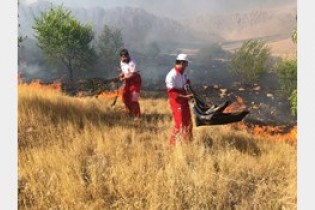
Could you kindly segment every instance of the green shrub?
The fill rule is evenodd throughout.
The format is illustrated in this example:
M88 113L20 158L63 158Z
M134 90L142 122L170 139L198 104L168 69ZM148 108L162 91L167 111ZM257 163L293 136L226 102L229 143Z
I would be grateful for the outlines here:
M282 60L278 65L276 68L277 73L279 82L280 84L280 88L282 92L285 97L289 97L291 95L292 91L296 89L297 87L297 60Z
M248 40L242 44L241 48L235 52L232 56L230 65L232 74L239 76L244 83L250 83L258 81L261 77L267 70L268 67L267 62L270 55L270 48L267 47L265 42L260 40Z
M297 114L297 89L294 89L291 94L290 99L289 97L290 101L291 111L292 116L296 116Z

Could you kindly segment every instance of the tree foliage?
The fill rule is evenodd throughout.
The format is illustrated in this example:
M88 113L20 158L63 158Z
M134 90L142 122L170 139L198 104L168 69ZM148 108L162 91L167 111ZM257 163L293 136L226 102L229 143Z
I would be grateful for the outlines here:
M61 63L67 68L69 78L72 82L74 78L73 72L77 70L87 69L95 62L96 55L92 46L91 47L91 42L94 38L94 34L90 25L82 24L72 16L70 11L65 9L62 6L52 7L47 11L42 12L39 17L35 17L35 22L33 27L36 33L38 44L50 61L55 64L59 64Z
M289 100L290 100L291 110L291 114L294 116L298 115L297 114L297 84L291 93ZM292 33L291 37L293 42L296 44L297 44L297 28L295 28L292 32ZM296 69L295 78L296 83L297 81L297 60L292 61L296 63L294 63Z
M296 44L297 44L297 29L295 28L292 33L291 36L292 41Z
M121 29L115 28L111 28L107 25L104 25L103 31L99 37L98 41L100 52L100 59L102 64L103 64L106 71L111 71L114 67L115 65L119 63L119 52L122 48L124 44L123 41Z
M294 116L298 115L297 114L297 89L294 89L291 94L289 99L290 101L291 114Z
M291 114L294 116L298 115L297 114L297 59L290 60L286 59L283 59L278 65L276 69L277 74L280 85L280 88L284 96L288 98L290 103L291 109ZM291 37L292 41L297 44L297 29L295 28L292 32Z
M297 88L297 61L295 60L282 60L278 65L276 69L281 90L285 96L290 96L293 90Z
M244 83L251 83L256 81L261 78L261 77L267 70L267 61L270 55L270 49L266 45L264 41L258 40L248 40L243 43L240 49L235 52L232 56L230 65L232 73L238 76L242 79Z

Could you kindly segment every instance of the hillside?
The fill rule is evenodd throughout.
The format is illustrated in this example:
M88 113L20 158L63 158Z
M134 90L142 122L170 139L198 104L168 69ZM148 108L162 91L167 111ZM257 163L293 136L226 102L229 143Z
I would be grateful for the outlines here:
M266 37L276 37L277 39L281 39L289 37L292 31L296 26L296 5L289 5L285 7L278 7L266 9L257 9L241 13L223 14L209 14L198 16L192 19L185 20L188 27L193 31L197 31L200 37L206 37L210 34L215 34L221 37L226 41L237 41L251 38Z
M202 15L196 14L192 17L179 21L169 18L157 16L150 13L143 9L135 7L118 7L114 8L88 7L85 8L72 6L67 8L71 10L72 14L83 23L88 23L92 25L94 31L98 34L102 31L104 24L114 27L122 29L124 39L127 45L136 48L141 48L144 43L157 42L164 48L170 47L169 45L174 48L178 47L182 48L187 47L191 48L203 46L203 43L222 42L238 41L251 38L270 37L277 40L288 38L290 36L292 29L296 27L296 4L290 4L284 7L275 7L266 9L257 9L249 11L244 11L237 13L222 13L218 14L212 13L207 13ZM34 33L32 30L33 17L37 16L51 5L49 2L42 1L27 5L20 4L19 9L19 21L21 25L20 30L21 34L33 37Z
M282 38L282 39L271 37L263 37L260 39L266 41L267 46L270 47L271 53L272 56L290 59L292 59L296 58L297 52L297 44L296 44L292 41L291 37L287 38ZM242 46L242 45L245 40L239 40L241 41L236 41L226 42L222 44L223 49L229 51L233 53Z
M271 49L272 54L275 56L277 56L289 59L295 59L297 55L297 45L294 43L293 42L291 38L286 38L288 39L285 39L273 42L270 42L269 45Z
M194 142L189 145L168 146L168 139L172 126L171 113L165 98L158 98L144 92L140 101L143 114L141 123L135 122L124 115L121 100L113 109L109 105L113 99L111 94L102 98L86 98L70 97L63 95L57 90L42 86L21 84L18 90L18 203L19 209L151 209L297 209L297 174L296 147L283 142L284 136L276 134L271 142L268 136L253 135L244 129L234 130L229 126L194 127Z
M161 44L166 43L165 45L174 44L172 45L199 42L197 41L195 35L180 23L171 19L162 17L158 17L145 11L145 10L139 8L123 7L119 7L110 9L106 9L99 7L91 7L87 8L75 7L64 7L71 10L72 15L83 23L91 24L97 36L101 33L105 24L117 28L122 29L123 38L126 44L131 47L139 48L145 44L155 41ZM26 35L32 38L34 34L32 27L34 21L33 17L38 15L50 7L50 2L39 2L27 6L22 4L19 8L20 22L21 26L20 31L21 34Z

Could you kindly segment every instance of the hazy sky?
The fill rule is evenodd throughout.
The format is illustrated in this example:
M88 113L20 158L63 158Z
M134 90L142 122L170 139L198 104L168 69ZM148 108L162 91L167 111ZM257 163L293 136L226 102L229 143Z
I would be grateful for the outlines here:
M121 6L127 6L144 8L147 11L157 15L171 17L174 19L183 19L188 17L192 15L197 16L201 14L210 13L218 13L235 12L239 12L255 8L260 8L278 6L283 6L289 4L296 4L296 0L92 0L47 0L55 4L60 4L62 3L66 6L81 6L85 7L98 6L106 8ZM29 3L33 3L39 1L45 1L43 0L19 0L22 2Z

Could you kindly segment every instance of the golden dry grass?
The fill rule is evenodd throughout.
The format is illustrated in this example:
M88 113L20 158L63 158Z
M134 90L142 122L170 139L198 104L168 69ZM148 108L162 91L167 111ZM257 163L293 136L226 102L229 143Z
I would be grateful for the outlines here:
M52 91L40 89L36 90L20 85L18 91L18 205L20 210L29 209L35 210L52 209L96 210L101 209L224 209L297 209L297 183L296 148L282 142L271 142L261 138L256 138L245 131L234 131L228 126L194 127L194 142L189 145L180 145L173 147L168 145L169 134L173 123L168 103L165 99L142 98L140 102L143 114L142 122L135 122L124 115L120 99L113 110L110 106L112 100L68 97Z

